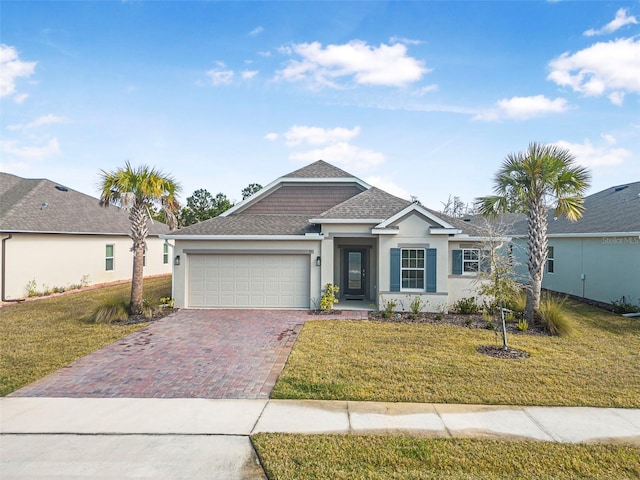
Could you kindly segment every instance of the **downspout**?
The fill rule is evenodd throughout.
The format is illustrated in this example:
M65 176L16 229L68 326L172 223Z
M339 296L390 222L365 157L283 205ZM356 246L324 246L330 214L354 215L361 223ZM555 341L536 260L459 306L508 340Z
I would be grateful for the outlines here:
M5 294L6 290L5 291L6 281L6 241L12 239L12 234L8 234L8 237L3 238L2 241L1 252L2 250L1 275L1 284L2 282L1 291L1 302L20 302L20 299L14 300L9 299L5 298Z

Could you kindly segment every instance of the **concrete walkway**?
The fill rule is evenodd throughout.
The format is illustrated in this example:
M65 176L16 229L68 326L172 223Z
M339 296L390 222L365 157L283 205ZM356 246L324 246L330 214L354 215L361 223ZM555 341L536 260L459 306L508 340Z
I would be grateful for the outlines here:
M8 397L0 399L0 469L3 478L44 478L67 477L96 478L216 478L247 480L265 478L247 436L260 432L377 434L398 433L436 437L492 438L510 440L536 440L575 443L622 443L640 446L640 409L553 407L524 407L325 401L199 399L51 398Z

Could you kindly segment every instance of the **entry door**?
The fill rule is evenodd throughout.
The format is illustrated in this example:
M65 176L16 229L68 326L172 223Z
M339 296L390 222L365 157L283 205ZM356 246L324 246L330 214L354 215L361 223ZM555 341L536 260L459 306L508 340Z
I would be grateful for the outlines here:
M345 297L358 298L365 298L366 294L367 274L367 250L360 248L347 248L344 250L343 273L343 294Z

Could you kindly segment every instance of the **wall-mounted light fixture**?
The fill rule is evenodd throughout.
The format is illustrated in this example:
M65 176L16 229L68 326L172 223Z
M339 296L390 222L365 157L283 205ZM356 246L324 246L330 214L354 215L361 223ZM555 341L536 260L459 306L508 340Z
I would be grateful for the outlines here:
M317 256L316 261L316 266L321 266L321 257L319 256Z
M180 264L180 255L175 256L174 265L179 266Z

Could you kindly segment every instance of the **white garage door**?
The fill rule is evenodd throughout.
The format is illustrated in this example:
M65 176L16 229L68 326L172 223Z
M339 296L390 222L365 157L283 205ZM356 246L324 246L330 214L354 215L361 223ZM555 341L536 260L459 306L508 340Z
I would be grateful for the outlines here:
M189 307L238 307L261 308L309 308L309 255L221 255L217 254L201 255L191 254L189 258Z

